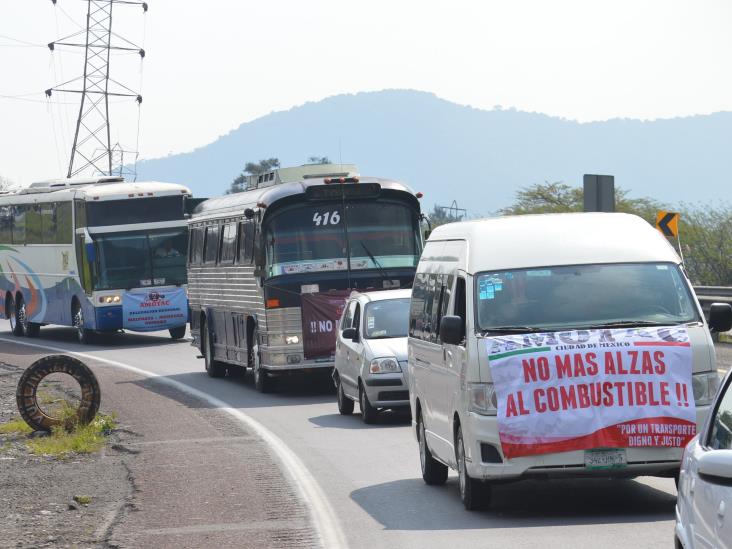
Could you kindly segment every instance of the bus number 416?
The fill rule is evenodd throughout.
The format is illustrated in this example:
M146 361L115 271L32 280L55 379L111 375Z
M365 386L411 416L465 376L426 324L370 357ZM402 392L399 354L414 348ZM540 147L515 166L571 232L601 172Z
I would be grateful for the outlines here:
M340 215L338 211L331 212L326 212L322 214L316 211L313 217L313 222L315 226L337 225L340 221Z

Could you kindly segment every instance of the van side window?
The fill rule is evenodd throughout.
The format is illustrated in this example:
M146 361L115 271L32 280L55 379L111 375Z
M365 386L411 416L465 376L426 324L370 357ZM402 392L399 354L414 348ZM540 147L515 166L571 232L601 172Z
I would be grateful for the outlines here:
M427 293L427 282L430 275L423 273L417 273L414 280L412 294L410 309L410 315L409 336L414 338L423 339L424 329L424 316L425 300Z
M463 324L463 334L466 334L466 319L467 315L466 310L466 280L462 277L458 277L455 290L455 298L453 315L461 317Z
M451 290L453 284L454 276L452 275L442 275L442 284L440 294L440 298L439 307L437 313L437 317L435 321L435 326L434 341L438 344L440 341L439 335L440 331L440 324L443 316L449 315L448 307L450 302Z

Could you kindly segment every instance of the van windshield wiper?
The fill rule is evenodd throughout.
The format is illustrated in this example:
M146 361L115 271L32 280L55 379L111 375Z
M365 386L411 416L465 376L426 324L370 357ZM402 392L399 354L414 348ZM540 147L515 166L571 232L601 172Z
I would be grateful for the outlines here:
M532 333L548 331L554 331L554 330L532 326L499 326L497 327L493 327L481 330L481 334L494 333L503 333L507 334L524 333Z
M676 325L676 322L662 322L638 320L626 320L622 321L616 321L598 324L580 326L572 329L600 329L605 328L628 327L650 327L663 326Z

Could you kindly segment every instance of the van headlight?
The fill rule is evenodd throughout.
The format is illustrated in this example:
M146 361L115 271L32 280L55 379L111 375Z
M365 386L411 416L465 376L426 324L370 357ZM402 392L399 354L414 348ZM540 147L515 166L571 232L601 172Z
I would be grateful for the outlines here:
M719 374L715 371L698 373L692 374L692 387L694 399L696 405L707 405L711 403L715 396L720 383L719 378Z
M497 397L493 383L468 383L469 403L468 410L481 415L497 415Z
M390 373L397 373L402 371L400 365L395 357L388 357L386 358L381 358L373 359L370 363L369 372L373 374Z

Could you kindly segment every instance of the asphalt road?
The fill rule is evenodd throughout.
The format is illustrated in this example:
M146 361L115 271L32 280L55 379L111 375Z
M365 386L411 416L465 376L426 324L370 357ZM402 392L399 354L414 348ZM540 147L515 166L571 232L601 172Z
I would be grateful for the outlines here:
M145 335L125 334L107 339L104 346L78 346L70 329L44 327L40 339L24 341L82 353L143 369L211 396L261 423L299 457L322 490L350 547L444 547L459 544L471 547L609 547L671 547L676 493L672 479L643 478L630 481L588 480L529 481L497 486L490 510L471 513L464 511L459 499L456 476L452 473L445 487L426 487L420 475L417 447L406 417L385 413L377 425L365 426L357 414L347 418L338 414L333 392L322 386L298 383L285 384L276 394L261 395L254 389L251 376L220 379L209 379L195 349L186 341L172 342L166 334ZM727 369L732 363L732 345L719 345L720 368ZM10 338L6 321L0 321L0 338Z

